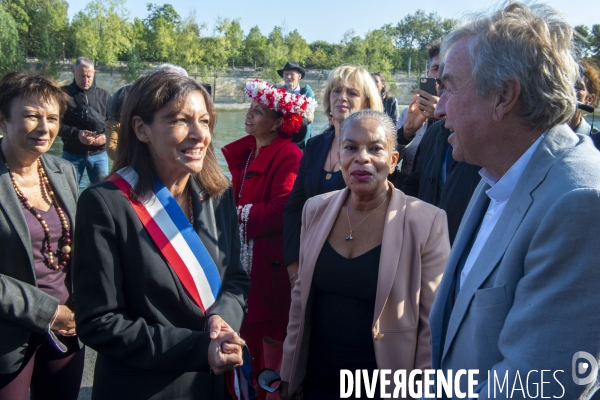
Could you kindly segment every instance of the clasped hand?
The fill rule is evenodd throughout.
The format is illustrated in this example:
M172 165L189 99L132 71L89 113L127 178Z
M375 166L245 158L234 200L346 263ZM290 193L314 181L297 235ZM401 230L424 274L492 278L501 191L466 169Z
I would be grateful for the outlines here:
M208 321L208 326L209 334L211 339L208 350L208 362L213 372L218 375L237 367L243 365L242 350L245 342L219 315L212 315Z
M51 330L63 336L76 336L76 328L74 313L68 306L64 305L59 305L57 313L55 318L51 326Z

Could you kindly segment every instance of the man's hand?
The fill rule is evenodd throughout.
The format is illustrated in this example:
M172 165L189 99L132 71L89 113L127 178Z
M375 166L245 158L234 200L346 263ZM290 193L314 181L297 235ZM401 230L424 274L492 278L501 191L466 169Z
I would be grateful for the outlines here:
M208 362L213 372L217 375L219 375L243 364L242 351L242 347L245 343L236 332L226 332L222 330L218 336L210 341L208 352Z
M430 119L437 120L434 115L435 108L439 100L439 97L430 94L426 92L416 88L415 92L419 97L417 105L420 110L425 118Z
M93 145L94 143L94 139L96 139L92 136L88 136L93 132L86 130L80 130L79 133L78 137L81 143L85 145Z
M101 146L105 144L106 142L106 135L104 134L98 134L94 137L91 137L92 141L92 143L90 144L97 146Z
M61 335L66 336L76 336L75 326L76 327L74 315L73 311L69 307L65 305L59 305L57 313L55 318L51 326L51 330Z
M404 137L408 140L412 140L416 134L419 129L424 125L427 119L423 114L418 106L420 97L418 96L414 96L408 108L407 114L403 128L404 133Z

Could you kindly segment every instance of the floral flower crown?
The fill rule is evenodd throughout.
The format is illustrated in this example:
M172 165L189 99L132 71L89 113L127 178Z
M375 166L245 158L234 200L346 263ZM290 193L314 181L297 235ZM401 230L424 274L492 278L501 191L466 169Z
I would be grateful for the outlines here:
M291 136L300 131L302 124L302 117L308 114L313 114L317 106L317 102L313 98L309 98L303 95L294 94L286 92L285 88L275 88L265 81L257 80L246 82L245 92L249 99L253 100L275 111L283 113L283 123L279 129L284 135Z

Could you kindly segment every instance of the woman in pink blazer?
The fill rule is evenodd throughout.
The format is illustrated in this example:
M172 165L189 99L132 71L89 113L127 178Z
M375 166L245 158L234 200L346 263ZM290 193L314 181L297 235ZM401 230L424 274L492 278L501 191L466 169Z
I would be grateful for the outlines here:
M362 110L346 118L341 128L339 155L342 173L348 188L311 198L303 209L299 277L292 294L292 302L281 370L281 399L332 399L340 397L340 370L406 369L408 374L412 369L424 369L430 366L430 333L428 315L450 251L445 212L420 200L406 196L387 182L387 175L399 159L395 147L395 130L392 122L385 114L371 110Z

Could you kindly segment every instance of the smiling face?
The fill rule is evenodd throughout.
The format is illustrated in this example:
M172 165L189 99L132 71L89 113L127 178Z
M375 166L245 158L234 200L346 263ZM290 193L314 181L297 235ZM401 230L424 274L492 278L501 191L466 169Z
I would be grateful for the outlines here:
M453 132L447 140L453 147L452 157L457 161L464 161L474 165L485 166L486 151L493 142L494 138L490 137L493 109L492 98L484 98L477 94L469 60L468 47L468 39L461 39L449 51L445 61L445 65L441 79L445 89L437 104L435 115L438 119L446 116L445 127Z
M245 125L245 132L259 139L263 139L277 134L277 128L281 125L282 119L277 117L275 112L267 107L254 101L253 101L246 114Z
M341 170L345 181L352 193L360 197L367 197L375 196L387 188L387 178L391 167L397 163L399 153L392 147L387 139L383 126L373 118L364 117L351 122L341 133L341 142L339 152Z
M24 156L29 155L36 158L48 151L52 145L59 131L60 113L58 103L52 100L46 101L36 97L26 98L22 98L18 96L11 101L9 119L0 114L0 128L4 133L4 141L9 147L9 151L13 154L20 156Z
M295 70L284 70L282 75L286 86L291 90L295 90L298 86L301 76L300 72L299 72Z
M148 144L157 175L165 185L201 171L208 148L211 142L210 121L210 114L206 106L204 98L199 91L192 91L185 100L179 112L173 112L172 103L168 103L158 111L151 124L145 124L139 116L134 116L132 122L137 138L141 141Z
M74 68L72 72L73 72L76 84L78 87L84 90L88 90L92 85L94 79L95 71L93 67L85 66L81 64Z
M365 108L368 108L368 102L366 97L359 88L343 86L341 82L334 84L330 94L330 104L332 117L341 122L352 113Z

